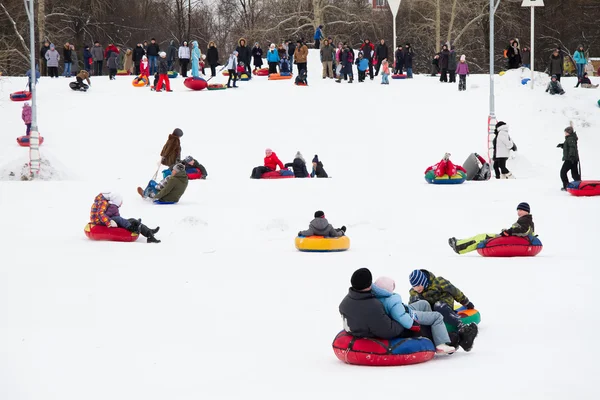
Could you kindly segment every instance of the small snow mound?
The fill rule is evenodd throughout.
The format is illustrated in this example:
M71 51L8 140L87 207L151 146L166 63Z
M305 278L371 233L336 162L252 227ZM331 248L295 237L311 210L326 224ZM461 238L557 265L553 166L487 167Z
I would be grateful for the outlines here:
M53 166L49 159L44 158L41 162L40 172L32 179L30 176L30 170L28 160L16 160L1 167L0 170L0 181L26 181L30 180L53 181L67 180L67 176L62 172Z
M208 226L207 222L203 220L193 216L187 216L181 220L181 224L193 227L196 226Z
M523 86L531 88L531 78L532 74L530 69L522 67L522 68L507 70L503 76L500 76L497 82L506 87ZM539 72L534 72L535 87L546 87L550 81L550 77L545 73ZM525 86L522 82L526 79L528 80Z

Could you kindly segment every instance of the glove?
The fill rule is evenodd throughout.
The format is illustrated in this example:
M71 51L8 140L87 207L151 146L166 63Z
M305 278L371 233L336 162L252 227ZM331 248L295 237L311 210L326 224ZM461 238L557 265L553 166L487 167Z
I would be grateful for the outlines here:
M411 331L416 332L420 332L420 326L418 322L414 321L412 327L410 329Z
M341 231L345 233L346 231L346 227L344 226L343 225L340 229Z
M560 143L555 147L559 148L563 148L564 147L564 143Z
M119 226L118 225L114 220L110 220L109 226L107 227L111 228L115 228Z
M505 230L503 230L502 233L502 235L506 237L510 236L509 232Z
M300 230L298 233L299 238L301 235L302 237L302 233Z
M475 308L472 302L469 301L465 306L467 309L473 309Z

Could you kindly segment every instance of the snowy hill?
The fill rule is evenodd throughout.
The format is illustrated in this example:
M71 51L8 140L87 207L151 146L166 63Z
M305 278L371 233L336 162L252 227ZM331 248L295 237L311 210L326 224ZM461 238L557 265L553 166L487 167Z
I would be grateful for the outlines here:
M24 88L26 78L3 78L0 84L0 178L0 216L3 260L0 265L0 398L5 399L279 399L443 396L448 399L595 398L596 329L600 324L593 296L599 276L596 251L600 218L598 198L576 198L559 191L563 130L572 119L578 132L583 179L600 179L598 89L573 89L575 78L563 78L566 96L548 96L541 81L534 91L521 84L521 70L496 78L497 117L507 123L519 150L507 166L518 179L442 187L425 183L422 172L448 152L459 165L471 152L487 153L488 75L469 76L466 93L425 75L380 86L380 79L352 84L322 80L316 52L309 57L309 88L258 77L234 90L192 92L184 87L182 78L172 80L173 93L157 93L131 86L131 77L94 77L88 93L71 92L66 78L43 78L39 85L39 127L46 141L40 150L47 161L46 181L24 182L7 180L28 161L28 152L14 142L26 130L20 118L21 104L8 101L8 94ZM341 327L338 305L346 293L352 271L367 265L376 276L388 275L396 279L398 292L407 299L410 270L423 267L447 278L463 290L483 314L475 349L410 367L370 368L343 365L334 355L330 344ZM491 259L472 254L458 257L447 245L447 237L498 231L516 221L516 204L529 201L544 251L535 258ZM164 142L175 127L183 129L183 156L191 154L208 168L208 180L191 182L179 205L160 207L142 201L134 190L152 178ZM82 234L95 195L110 190L123 193L122 216L141 218L150 226L160 225L159 245L91 242ZM334 226L346 225L353 245L348 253L306 254L295 251L293 238L321 208ZM332 179L249 180L251 169L261 163L267 146L288 163L299 149L308 161L317 153ZM221 75L211 81L226 82Z

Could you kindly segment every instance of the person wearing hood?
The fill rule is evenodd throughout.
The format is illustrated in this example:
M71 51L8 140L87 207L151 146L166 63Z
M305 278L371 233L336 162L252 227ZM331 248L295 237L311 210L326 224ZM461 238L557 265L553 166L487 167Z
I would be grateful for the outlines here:
M518 220L509 229L502 229L500 234L489 233L479 234L467 239L457 239L454 237L448 238L448 243L455 253L462 255L476 250L478 245L482 242L489 239L502 236L532 237L536 236L535 232L535 228L532 216L530 213L530 204L523 202L518 204L517 208Z
M456 52L454 46L451 46L450 51L448 63L449 81L449 83L456 83L456 75L457 61L457 57Z
M231 83L233 80L233 88L237 88L236 84L238 75L237 73L238 57L238 53L237 51L233 51L229 58L227 63L225 67L228 71L228 78L227 87L231 89Z
M157 73L158 65L158 61L160 50L159 46L156 42L155 38L151 38L151 43L147 46L146 53L148 57L150 65L150 74L152 74L153 75L156 71Z
M200 73L199 69L200 65L201 52L199 48L198 43L197 41L193 41L192 44L191 56L192 70L192 77L196 78L200 78Z
M320 49L320 41L323 40L324 36L322 31L323 27L323 25L319 25L315 31L314 37L314 48L318 50Z
M557 148L561 148L563 151L563 156L562 158L563 164L560 171L560 175L563 185L561 190L565 191L569 183L567 174L570 170L574 182L575 181L581 181L581 176L579 168L578 138L572 126L570 126L564 129L565 138L564 142L557 145Z
M109 228L122 228L134 233L138 233L147 238L147 243L160 243L161 241L155 238L155 234L159 231L160 227L152 229L141 223L141 219L127 219L120 216L120 208L123 202L122 196L118 193L114 192L104 192L97 195L91 208L90 215L90 224L105 226Z
M63 76L66 77L70 77L71 75L71 70L72 60L71 53L72 55L70 43L68 42L64 44L63 53L63 65L64 63Z
M458 84L459 91L465 91L466 89L466 78L468 74L469 76L469 69L468 65L466 61L466 55L462 54L460 58L460 61L456 67L455 72L459 77L459 86Z
M109 69L109 80L115 80L118 69L118 53L114 52L110 52L108 58L107 65Z
M280 60L279 55L279 54L274 43L273 42L270 46L266 56L267 62L269 66L269 74L276 74L277 72L277 64L278 66Z
M262 58L263 54L263 51L258 42L256 42L252 50L252 55L254 67L255 71L256 70L261 68L263 64Z
M183 41L183 42L179 48L178 52L178 56L180 65L180 69L182 77L186 78L191 55L190 49L187 41Z
M48 74L45 56L46 52L50 49L50 44L48 40L45 40L43 45L40 50L39 56L41 68L40 71L43 76L47 76Z
M251 59L251 52L247 45L245 38L240 38L238 42L238 46L235 48L238 53L238 62L244 62L245 70L249 77L251 76L251 69L250 65Z
M441 53L440 51L439 64L441 70L440 81L441 82L448 82L448 69L450 56L450 52L447 45L443 45Z
M548 64L549 75L555 75L558 82L560 82L564 69L564 61L562 56L560 53L560 49L556 48L553 52L550 58L549 65Z
M217 76L216 75L216 69L219 64L219 56L218 49L214 41L209 42L209 43L206 55L207 55L206 60L211 69L211 77Z
M144 55L142 56L142 60L141 62L137 68L140 72L134 80L134 83L137 84L141 80L145 81L146 85L144 86L149 86L149 63L147 58L148 57Z
M169 135L167 141L163 147L160 154L161 158L161 163L166 166L170 168L181 160L181 148L180 139L183 135L182 129L175 128L172 134Z
M142 45L142 43L138 43L133 51L132 60L134 64L135 68L135 72L136 76L141 74L141 70L140 65L144 56L145 56L145 51Z
M104 53L103 49L98 41L94 41L94 45L90 51L93 59L94 65L94 75L98 76L102 76L102 72L104 57Z
M550 93L550 95L554 95L558 94L561 95L565 94L565 91L564 91L557 75L552 75L551 80L548 85L546 91L548 93Z
M307 71L307 66L308 48L301 40L297 40L297 46L295 50L294 56L295 62L297 66L298 71L305 70Z
M285 168L292 168L294 173L295 178L309 178L310 176L308 172L306 167L306 163L304 158L300 151L298 151L295 156L293 162L285 164Z
M31 126L32 122L32 109L29 103L25 102L22 109L22 121L23 119L25 126L26 124L26 136L30 135Z
M310 222L308 230L298 232L298 236L307 237L312 236L335 237L339 237L344 236L346 231L345 225L338 229L333 228L326 218L324 212L319 210L315 212L314 219Z
M208 174L206 169L199 161L195 159L191 156L187 156L182 162L185 166L186 168L186 173L188 169L197 169L199 170L201 175L200 179L206 180L205 179L207 178Z
M326 172L323 167L323 163L319 160L318 155L315 155L312 161L312 171L310 175L311 177L324 178L328 178L328 176Z
M583 45L579 45L576 51L573 56L576 66L578 79L581 80L585 71L585 66L587 65L587 61L585 53L584 46Z
M357 57L356 62L358 73L358 81L359 83L364 82L366 77L366 73L369 68L369 61L366 57L365 59L363 52L359 50L358 59Z
M278 166L282 170L286 169L284 165L273 150L268 147L265 151L264 163L263 166L257 167L254 168L251 174L251 179L260 179L264 173L274 171L276 171Z
M132 74L135 72L134 67L133 56L133 52L131 49L127 49L123 58L123 64L124 62L123 68L128 74Z
M172 71L173 70L173 66L177 57L178 50L176 46L174 44L174 40L170 40L169 46L166 52L166 56L167 62L168 71Z
M493 156L492 158L494 162L493 166L495 173L495 179L514 179L513 174L506 168L506 163L510 155L510 151L516 148L508 133L509 127L505 122L499 121L496 125L493 142Z
M48 73L51 78L55 77L58 78L58 69L59 65L60 55L56 49L54 44L50 44L50 49L46 52L45 56L46 62L48 69Z

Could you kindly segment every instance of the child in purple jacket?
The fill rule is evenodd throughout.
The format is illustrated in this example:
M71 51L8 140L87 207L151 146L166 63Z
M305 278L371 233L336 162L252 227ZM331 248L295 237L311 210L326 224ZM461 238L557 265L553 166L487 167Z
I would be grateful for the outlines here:
M32 111L31 107L28 102L25 102L23 106L22 113L22 118L27 128L26 131L26 135L29 136L32 122Z
M110 219L110 223L109 227L120 227L128 230L132 232L140 233L147 238L147 243L159 243L162 242L153 236L159 231L160 227L157 226L154 230L141 223L141 219L132 219L134 218L127 219L120 216L119 209L123 201L121 195L115 192L102 193L102 195L108 202L108 206L104 214Z
M469 68L467 63L466 62L466 56L461 54L460 61L457 66L456 70L456 74L459 75L459 83L458 85L459 91L465 91L466 89L466 77L469 73Z

